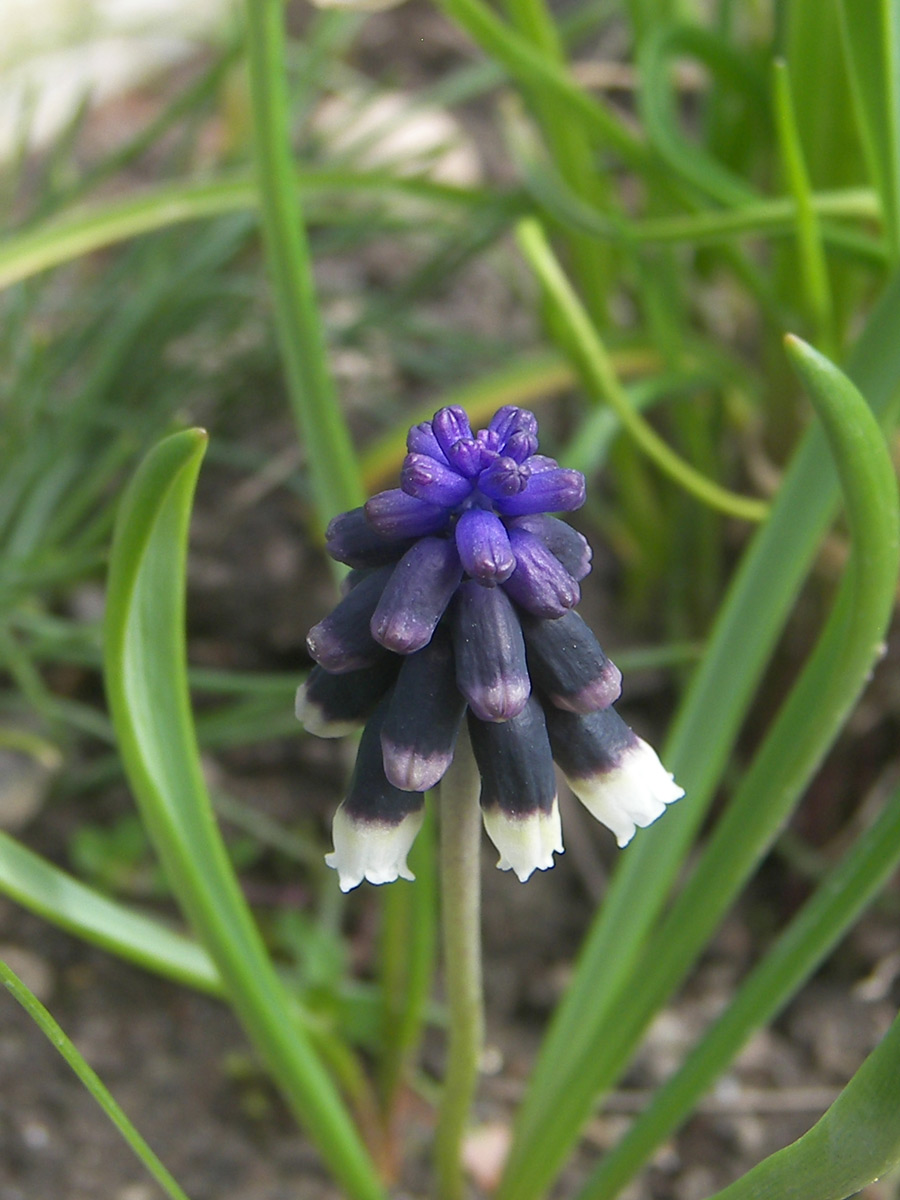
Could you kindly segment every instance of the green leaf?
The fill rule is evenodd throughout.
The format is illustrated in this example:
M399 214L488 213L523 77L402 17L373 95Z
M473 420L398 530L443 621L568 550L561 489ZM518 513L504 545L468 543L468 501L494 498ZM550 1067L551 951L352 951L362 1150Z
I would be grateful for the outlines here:
M575 983L542 1054L499 1195L520 1200L540 1194L573 1141L597 1094L611 1083L628 1062L643 1029L680 980L777 831L835 735L877 656L894 597L898 557L896 482L884 438L867 405L845 375L806 345L792 338L788 350L813 395L844 485L854 549L833 613L815 651L716 830L697 869L652 938L647 934L707 802L722 762L712 735L716 722L710 711L691 757L684 741L663 758L689 793L672 814L625 856L618 887L607 900L596 928L586 945ZM725 745L723 709L738 702L738 655L733 645L726 661L721 629L712 639L701 679L713 664L723 673L714 701L719 717L719 752ZM783 561L780 569L738 579L753 584L761 611L754 614L757 636L764 645L762 620L772 621L771 599L776 575L788 575ZM746 672L761 644L745 645L752 632L749 612L739 633L745 647ZM777 512L789 512L791 524L778 532L794 535L803 506L785 511L780 495ZM730 621L739 596L740 589L724 609ZM799 470L785 484L791 496Z
M111 1094L49 1012L6 964L0 960L0 982L28 1014L68 1064L152 1176L173 1200L188 1200L187 1196L131 1123Z
M774 1019L890 879L900 862L900 789L895 791L876 820L826 876L811 897L744 982L722 1015L712 1024L675 1074L658 1090L618 1144L607 1153L582 1190L576 1200L612 1200L660 1144L686 1120L697 1101L736 1056L755 1030Z
M145 969L209 994L221 996L222 984L215 967L202 947L160 923L102 895L23 846L6 833L0 832L0 892L56 925Z
M188 430L163 440L145 458L121 502L111 554L106 613L105 680L111 713L126 773L175 895L222 977L228 998L297 1117L302 1121L347 1194L360 1200L380 1200L382 1193L371 1162L331 1080L296 1019L296 1011L268 957L228 859L203 780L189 700L185 656L185 563L191 500L207 437L203 430Z
M839 0L843 34L858 122L871 177L879 192L882 204L882 216L895 261L900 253L900 2L896 0L871 0L861 4L853 0Z
M796 1142L770 1156L733 1184L716 1193L710 1200L845 1200L895 1168L900 1160L900 1017L817 1124Z

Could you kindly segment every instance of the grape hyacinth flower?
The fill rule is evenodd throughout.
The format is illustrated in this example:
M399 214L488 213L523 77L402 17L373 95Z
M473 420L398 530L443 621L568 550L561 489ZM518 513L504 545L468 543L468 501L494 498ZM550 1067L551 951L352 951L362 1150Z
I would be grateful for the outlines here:
M310 733L333 738L365 725L350 788L333 821L334 851L325 860L338 871L342 890L412 877L405 860L423 819L424 792L438 783L451 763L461 723L465 718L480 776L483 823L500 856L498 866L525 881L535 869L548 869L563 849L554 768L558 764L577 797L624 845L683 794L649 745L634 734L612 707L621 692L621 675L575 610L580 597L579 581L590 571L591 549L579 532L550 513L578 509L585 499L585 477L538 453L537 420L530 411L507 405L475 434L463 409L449 406L409 431L400 488L378 493L362 507L336 517L326 532L330 556L352 568L337 607L310 631L306 644L316 665L297 695L297 715Z

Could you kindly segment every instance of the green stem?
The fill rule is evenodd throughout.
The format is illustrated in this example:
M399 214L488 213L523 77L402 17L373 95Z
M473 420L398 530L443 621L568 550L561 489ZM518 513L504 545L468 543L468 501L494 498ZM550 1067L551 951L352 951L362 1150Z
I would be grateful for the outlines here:
M318 307L310 253L303 220L289 136L288 118L289 108L284 76L283 3L279 0L247 0L247 37L255 146L263 232L289 398L305 449L316 508L323 524L336 513L359 505L363 498L355 456L330 373L326 341Z
M478 775L466 732L462 731L452 766L440 786L440 870L445 983L449 1017L447 1063L436 1138L436 1163L439 1200L462 1200L465 1192L461 1150L476 1085L483 1038L483 1008L480 927L480 859L481 825Z

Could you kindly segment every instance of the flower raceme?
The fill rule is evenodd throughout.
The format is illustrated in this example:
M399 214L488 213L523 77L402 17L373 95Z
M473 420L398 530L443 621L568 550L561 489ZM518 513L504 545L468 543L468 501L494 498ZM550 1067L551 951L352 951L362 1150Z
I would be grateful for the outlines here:
M440 781L452 760L461 722L466 719L480 777L483 823L500 855L498 866L525 880L563 851L554 768L554 760L583 804L625 844L683 794L649 745L631 731L612 707L621 692L621 675L577 613L579 582L590 571L591 551L584 537L551 513L575 510L585 501L585 477L538 453L537 420L532 412L507 405L474 435L464 410L449 406L409 431L400 488L382 492L331 522L325 539L330 556L352 568L340 603L307 635L308 650L317 664L297 694L297 715L311 734L337 737L365 725L348 794L333 819L334 851L325 860L338 871L341 889L411 877L406 858L423 818L424 793Z

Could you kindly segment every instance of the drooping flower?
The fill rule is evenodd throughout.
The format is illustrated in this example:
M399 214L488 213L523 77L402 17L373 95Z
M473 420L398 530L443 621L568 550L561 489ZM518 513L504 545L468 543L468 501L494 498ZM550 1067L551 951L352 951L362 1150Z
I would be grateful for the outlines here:
M480 773L483 823L500 856L498 866L526 880L535 869L548 869L562 849L554 760L583 804L625 844L683 794L650 746L631 731L613 707L621 692L621 675L574 609L580 598L579 582L590 571L591 551L583 536L551 513L575 510L585 501L585 477L538 453L537 422L533 412L507 405L475 434L463 409L448 406L409 431L400 488L378 493L365 506L337 516L326 531L326 546L332 557L350 567L342 600L308 635L307 645L316 665L297 695L297 715L310 733L333 738L365 725L350 789L333 820L334 851L325 860L339 872L341 889L411 877L406 858L422 820L424 793L439 782L449 766L464 718Z

